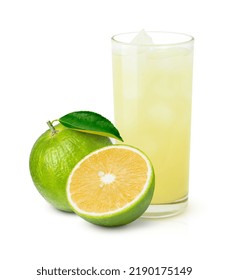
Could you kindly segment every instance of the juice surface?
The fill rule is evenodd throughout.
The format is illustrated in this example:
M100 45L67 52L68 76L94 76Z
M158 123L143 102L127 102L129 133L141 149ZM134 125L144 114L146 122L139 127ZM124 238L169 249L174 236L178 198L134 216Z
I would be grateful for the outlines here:
M189 157L191 113L192 69L192 48L178 47L159 49L152 47L151 48L137 47L131 47L121 51L117 49L113 50L113 69L115 116L116 125L125 143L138 147L148 155L151 160L155 170L156 180L155 191L152 204L172 203L184 199L188 193Z

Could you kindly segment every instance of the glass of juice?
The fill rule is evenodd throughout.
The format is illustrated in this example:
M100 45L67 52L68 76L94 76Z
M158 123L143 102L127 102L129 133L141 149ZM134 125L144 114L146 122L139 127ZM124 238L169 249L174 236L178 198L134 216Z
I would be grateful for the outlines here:
M147 218L161 218L175 215L181 212L186 208L188 200L189 165L191 113L192 79L193 52L194 38L186 34L167 32L146 32L144 30L138 33L128 33L112 36L113 77L115 122L125 143L137 147L148 155L154 167L156 179L154 196L151 204L143 216Z

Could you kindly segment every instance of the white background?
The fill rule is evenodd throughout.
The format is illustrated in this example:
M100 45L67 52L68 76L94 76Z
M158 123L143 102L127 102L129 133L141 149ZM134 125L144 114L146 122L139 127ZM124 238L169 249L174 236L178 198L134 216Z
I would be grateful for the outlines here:
M49 277L36 276L36 269L42 267L83 268L98 267L127 269L131 266L192 266L194 272L189 276L175 276L179 279L227 279L228 269L229 232L228 228L229 166L229 85L229 39L228 30L229 22L227 1L142 0L88 1L67 0L11 1L2 0L0 4L0 108L1 119L0 155L1 165L1 225L0 252L2 256L0 275L1 279L48 279ZM190 180L190 204L188 210L180 216L163 220L139 220L125 227L108 229L94 226L82 220L75 215L62 213L50 207L35 189L29 174L28 161L31 148L36 139L47 129L45 121L55 119L71 111L88 110L99 112L113 121L113 109L110 37L116 33L142 30L158 30L184 32L193 35L195 39L192 134ZM151 276L124 276L122 277L102 277L106 279L155 279ZM80 279L82 278L62 276L56 279ZM156 279L174 279L175 277L156 276ZM89 276L82 279L93 279Z

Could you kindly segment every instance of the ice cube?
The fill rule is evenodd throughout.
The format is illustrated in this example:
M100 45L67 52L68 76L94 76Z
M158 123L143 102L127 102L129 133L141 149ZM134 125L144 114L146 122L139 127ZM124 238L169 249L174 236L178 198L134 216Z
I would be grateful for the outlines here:
M144 29L142 30L134 37L130 43L132 44L139 45L149 45L153 44L153 40L152 39L147 33Z

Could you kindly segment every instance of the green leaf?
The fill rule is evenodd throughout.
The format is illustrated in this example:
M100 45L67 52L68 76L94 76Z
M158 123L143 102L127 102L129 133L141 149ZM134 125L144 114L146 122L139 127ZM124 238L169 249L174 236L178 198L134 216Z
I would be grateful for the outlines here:
M77 112L73 112L66 115L60 118L59 121L61 124L69 128L75 129L84 132L115 138L119 140L123 141L122 137L120 136L119 132L110 121L101 115L94 112L88 111L79 111Z

